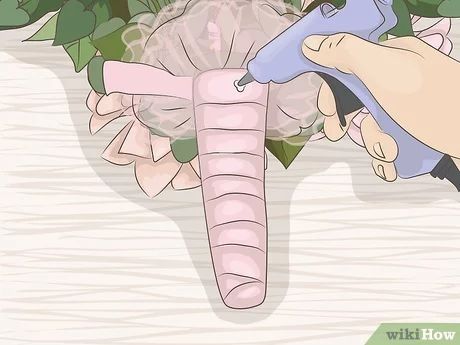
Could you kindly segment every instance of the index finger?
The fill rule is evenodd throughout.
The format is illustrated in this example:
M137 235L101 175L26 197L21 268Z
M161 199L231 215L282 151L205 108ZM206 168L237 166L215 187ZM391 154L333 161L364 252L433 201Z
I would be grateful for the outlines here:
M321 85L318 97L318 108L321 113L325 115L324 124L324 132L326 136L332 141L337 141L343 137L347 132L352 121L362 110L362 108L345 116L346 122L346 126L344 127L341 125L339 117L337 113L336 104L334 96L331 89L328 84L325 82Z

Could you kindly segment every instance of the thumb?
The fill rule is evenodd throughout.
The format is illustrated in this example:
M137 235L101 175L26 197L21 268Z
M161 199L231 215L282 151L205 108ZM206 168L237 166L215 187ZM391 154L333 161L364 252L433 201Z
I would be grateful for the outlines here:
M315 63L325 67L338 69L339 71L350 74L357 74L359 67L364 64L377 63L380 59L381 49L385 48L353 35L345 33L340 33L328 36L322 35L313 35L306 38L302 47L303 53L307 58Z

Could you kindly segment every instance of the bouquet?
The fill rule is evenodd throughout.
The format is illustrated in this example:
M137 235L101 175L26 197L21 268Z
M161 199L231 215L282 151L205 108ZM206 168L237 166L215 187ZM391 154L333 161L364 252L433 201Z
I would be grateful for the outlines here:
M91 90L87 99L87 106L91 112L89 129L94 135L111 122L123 117L131 119L104 149L102 158L116 165L133 165L137 183L149 197L155 197L169 186L176 190L185 190L201 186L216 280L224 303L231 308L249 308L261 304L265 298L267 251L267 222L264 185L268 151L288 168L308 142L322 138L323 117L316 107L321 80L316 74L305 74L283 85L248 85L244 92L239 92L234 85L258 50L268 42L324 1L276 0L194 0L172 2L167 0L0 0L0 30L16 29L29 25L47 15L49 20L27 41L48 41L57 46L62 46L72 60L77 73L86 69ZM394 0L393 8L398 17L398 25L379 39L416 35L447 55L452 51L452 43L448 37L452 17L460 16L460 2L449 0ZM359 127L362 116L358 116L349 130L350 138L362 145ZM344 1L329 0L336 7L344 6Z

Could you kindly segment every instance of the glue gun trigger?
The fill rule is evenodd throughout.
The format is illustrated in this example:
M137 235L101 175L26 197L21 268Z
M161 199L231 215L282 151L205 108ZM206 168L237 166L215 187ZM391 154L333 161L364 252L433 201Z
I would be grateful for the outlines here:
M334 96L336 107L337 113L342 127L346 127L347 124L345 116L349 114L364 108L363 103L343 84L335 78L327 74L323 73L318 73L319 76L327 83L331 90Z

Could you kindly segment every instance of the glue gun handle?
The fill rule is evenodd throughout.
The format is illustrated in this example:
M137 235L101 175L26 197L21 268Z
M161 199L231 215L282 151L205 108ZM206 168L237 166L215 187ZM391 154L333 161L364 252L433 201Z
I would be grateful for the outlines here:
M341 124L344 128L346 125L346 120L345 116L361 109L365 106L363 104L360 100L353 92L337 79L325 73L318 72L318 74L329 86L333 94L336 105L336 110ZM452 183L460 193L460 170L449 155L445 155L443 157L431 172L431 175L436 178L443 180L445 179ZM397 167L401 167L402 165L401 157L399 157L395 163ZM382 124L388 124L388 122L382 122ZM417 151L411 151L413 155Z

